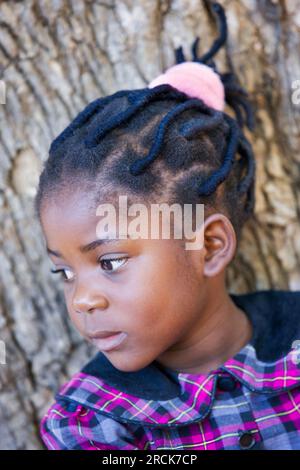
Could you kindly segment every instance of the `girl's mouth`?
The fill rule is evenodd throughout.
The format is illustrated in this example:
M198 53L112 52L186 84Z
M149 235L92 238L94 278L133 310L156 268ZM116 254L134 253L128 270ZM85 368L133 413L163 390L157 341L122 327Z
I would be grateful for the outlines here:
M125 339L128 335L126 333L122 332L116 332L118 333L110 332L113 334L109 335L109 331L105 336L105 332L96 332L95 334L91 335L88 336L90 341L99 349L103 351L109 351L118 347Z

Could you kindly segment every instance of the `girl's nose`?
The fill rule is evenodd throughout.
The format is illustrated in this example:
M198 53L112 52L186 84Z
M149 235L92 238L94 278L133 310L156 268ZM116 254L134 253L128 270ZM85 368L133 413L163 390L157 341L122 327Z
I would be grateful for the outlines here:
M73 301L73 306L74 310L78 313L93 313L94 311L99 309L102 310L106 309L108 306L108 302L106 298L102 296L100 296L93 302L86 299L77 300Z
M96 289L91 292L85 286L85 289L81 289L77 287L76 291L74 292L73 301L73 308L75 312L82 313L92 313L96 310L100 309L101 310L107 309L109 305L107 298Z

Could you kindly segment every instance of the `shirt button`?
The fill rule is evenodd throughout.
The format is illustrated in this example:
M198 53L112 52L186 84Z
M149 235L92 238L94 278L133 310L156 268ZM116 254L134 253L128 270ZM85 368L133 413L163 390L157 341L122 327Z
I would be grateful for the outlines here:
M217 380L217 386L220 390L227 391L233 391L236 387L236 382L234 378L229 376L219 376Z
M242 450L245 450L250 449L254 446L256 442L253 436L250 432L244 431L240 431L239 442L239 444Z
M76 403L66 400L62 398L58 401L66 410L67 411L72 412L77 410L78 406L82 406L77 404L79 403Z

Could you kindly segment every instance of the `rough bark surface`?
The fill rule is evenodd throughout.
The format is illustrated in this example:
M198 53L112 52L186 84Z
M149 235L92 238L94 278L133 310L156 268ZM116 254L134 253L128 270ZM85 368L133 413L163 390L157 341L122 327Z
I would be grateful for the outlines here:
M209 11L209 0L121 0L113 1L51 0L1 1L0 6L0 79L5 81L7 89L6 104L0 104L1 131L0 136L0 244L0 339L6 343L6 364L0 366L0 449L43 449L38 432L38 423L50 403L57 388L83 365L95 351L82 340L72 326L66 312L61 285L52 279L40 227L34 218L33 199L42 162L46 159L50 142L87 103L97 97L113 93L119 89L143 87L174 62L174 49L182 44L187 58L191 58L190 47L196 36L200 35L199 53L206 51L216 35L216 23ZM229 36L226 51L219 54L216 61L219 69L225 72L229 60L258 110L256 131L251 137L257 161L256 206L255 220L245 227L242 242L228 276L228 287L238 293L269 288L300 290L300 152L300 104L296 105L292 101L293 82L300 78L300 1L243 0L239 1L221 1L228 14Z

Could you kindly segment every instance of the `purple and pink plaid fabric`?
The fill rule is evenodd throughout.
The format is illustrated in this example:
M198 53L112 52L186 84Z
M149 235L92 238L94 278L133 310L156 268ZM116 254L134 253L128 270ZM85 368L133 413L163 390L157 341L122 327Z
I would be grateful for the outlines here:
M168 400L152 400L139 397L137 383L137 396L126 393L108 384L104 379L80 372L74 375L71 380L63 385L56 395L56 400L41 421L40 430L43 441L48 449L121 450L239 450L243 449L276 450L285 450L300 449L300 369L299 358L293 349L285 356L274 362L263 362L258 359L254 347L249 343L220 367L206 375L180 373L176 375L182 392L176 397Z

